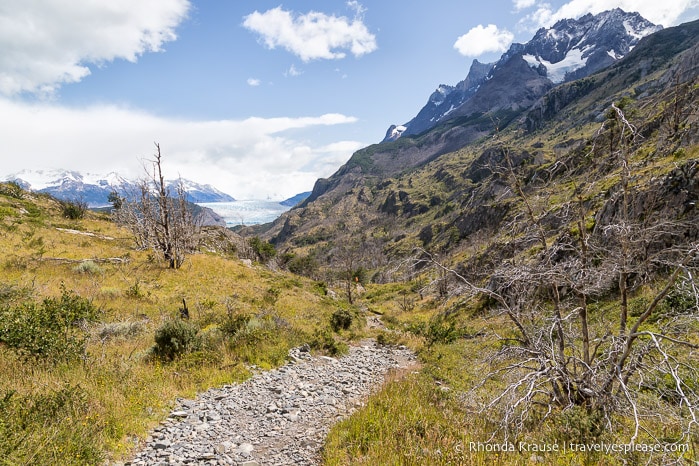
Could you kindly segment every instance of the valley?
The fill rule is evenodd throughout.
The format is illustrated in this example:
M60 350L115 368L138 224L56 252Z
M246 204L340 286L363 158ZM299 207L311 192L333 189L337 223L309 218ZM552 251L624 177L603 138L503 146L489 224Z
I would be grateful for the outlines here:
M68 171L16 174L0 184L0 452L0 464L133 465L168 464L370 464L374 465L693 464L699 460L699 208L699 20L662 29L636 14L616 9L555 22L522 44L513 43L496 63L473 62L467 77L455 85L440 85L411 121L390 126L383 141L357 150L334 174L317 180L312 190L279 203L237 200L208 184L172 182L161 172L159 144L153 174L139 196L126 197L121 177ZM71 193L114 195L105 207L91 209ZM200 222L201 207L228 212Z

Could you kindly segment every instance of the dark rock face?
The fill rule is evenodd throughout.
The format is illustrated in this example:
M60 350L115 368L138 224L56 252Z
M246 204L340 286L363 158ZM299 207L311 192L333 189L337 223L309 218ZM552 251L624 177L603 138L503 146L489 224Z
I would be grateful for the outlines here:
M686 229L683 235L687 241L696 241L699 236L699 226L696 222L696 218L699 213L697 205L699 201L699 161L692 160L674 169L662 179L642 191L632 193L629 200L629 207L626 215L630 218L651 222L657 222L661 219L674 222L675 227L684 225ZM595 220L595 228L599 230L605 227L622 221L622 201L620 192L613 192L598 213ZM674 230L673 234L680 233Z
M559 21L550 28L543 28L538 31L532 40L525 45L523 54L530 55L540 63L545 62L552 64L543 66L547 69L567 59L571 60L575 57L579 57L579 66L566 73L562 73L558 78L567 81L582 78L614 63L629 53L641 38L662 29L662 26L657 26L646 20L637 13L627 13L618 8L594 15L588 14L576 20L566 19Z
M493 69L493 64L485 64L474 60L466 78L455 86L441 84L428 99L428 103L421 110L411 121L402 126L391 125L383 141L395 140L404 135L417 135L435 126L438 122L446 117L455 109L459 107L476 93L480 87L485 81L489 72Z

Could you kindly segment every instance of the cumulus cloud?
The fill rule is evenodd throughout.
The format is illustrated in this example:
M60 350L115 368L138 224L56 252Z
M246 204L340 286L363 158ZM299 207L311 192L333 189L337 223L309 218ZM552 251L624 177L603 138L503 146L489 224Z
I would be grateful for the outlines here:
M505 29L501 30L496 25L490 24L487 26L479 25L473 28L463 35L457 38L454 47L461 55L472 57L476 57L488 52L504 52L514 39L514 35Z
M247 84L250 86L255 87L260 85L261 83L260 79L254 78L248 78L247 80Z
M129 177L142 177L141 161L153 155L153 142L160 142L163 152L166 174L174 178L179 174L186 178L211 184L238 198L264 198L269 195L284 198L309 189L317 178L328 176L364 144L351 141L315 146L301 139L304 128L312 131L318 127L354 123L354 117L331 113L313 117L289 118L248 118L243 120L187 121L159 117L137 110L113 106L95 106L84 109L72 109L50 104L24 104L0 98L0 116L2 120L3 162L0 172L0 178L23 169L42 168L62 168L94 173L114 171Z
M519 11L530 7L536 4L536 0L513 0L513 4L516 11Z
M368 29L359 15L362 10L357 10L357 16L353 20L313 11L298 15L291 11L283 10L281 6L262 13L256 11L244 18L243 26L253 32L258 33L263 44L271 49L281 47L296 55L305 62L317 59L340 59L346 57L346 49L356 57L372 52L377 49L376 38Z
M163 44L176 38L175 29L186 17L190 7L189 0L120 0L116 2L76 2L72 0L26 0L12 3L12 7L0 6L0 94L11 95L26 92L30 93L51 94L63 84L78 82L90 73L88 64L100 64L117 59L136 61L140 54L162 50Z
M566 18L577 18L588 13L596 14L610 9L619 8L628 12L638 12L646 19L656 24L660 24L666 27L676 25L684 13L691 8L697 8L699 4L698 0L676 0L660 2L656 0L571 0L555 10L549 3L541 3L535 11L525 17L519 24L525 28L533 30L542 27L550 26L559 20ZM526 0L515 0L515 2L528 1Z

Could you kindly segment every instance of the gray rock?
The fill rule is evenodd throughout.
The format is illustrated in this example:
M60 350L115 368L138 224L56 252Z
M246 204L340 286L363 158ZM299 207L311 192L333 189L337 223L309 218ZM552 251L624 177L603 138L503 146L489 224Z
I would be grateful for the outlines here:
M144 449L137 454L130 464L137 465L168 464L239 465L280 464L317 465L320 448L331 424L364 405L363 401L382 380L389 369L409 362L415 358L407 349L373 346L351 347L349 354L341 358L314 357L304 348L293 348L289 353L297 362L266 372L259 372L246 382L210 390L201 394L194 400L177 400L177 405L163 424L152 431Z

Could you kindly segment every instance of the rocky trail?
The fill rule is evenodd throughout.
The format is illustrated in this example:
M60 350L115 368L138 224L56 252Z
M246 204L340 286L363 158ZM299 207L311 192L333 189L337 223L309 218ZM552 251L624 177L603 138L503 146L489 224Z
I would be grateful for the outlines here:
M373 341L365 341L359 346L353 346L347 355L337 359L324 356L313 356L304 347L292 349L289 355L290 362L277 369L259 373L243 383L206 391L193 400L180 399L168 419L151 433L144 447L128 465L312 465L320 463L320 449L331 425L347 416L362 405L370 393L379 387L390 369L408 367L415 362L414 354L404 347L385 347L376 345Z

